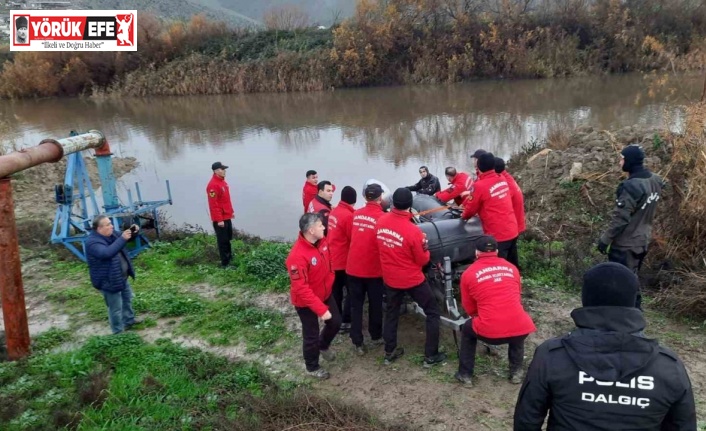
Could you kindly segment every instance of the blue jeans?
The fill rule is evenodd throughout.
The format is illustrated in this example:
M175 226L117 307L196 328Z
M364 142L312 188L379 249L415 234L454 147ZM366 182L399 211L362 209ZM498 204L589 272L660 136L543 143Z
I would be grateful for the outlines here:
M108 315L110 324L113 334L121 333L128 326L134 324L135 316L132 306L132 299L134 296L129 284L126 280L126 285L125 289L119 292L111 292L101 291L108 309Z

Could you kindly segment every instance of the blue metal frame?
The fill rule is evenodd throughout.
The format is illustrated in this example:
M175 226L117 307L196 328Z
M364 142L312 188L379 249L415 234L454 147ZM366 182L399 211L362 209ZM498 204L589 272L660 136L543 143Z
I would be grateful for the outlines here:
M80 151L68 156L66 173L64 183L56 187L55 193L58 205L54 221L51 239L52 243L61 243L82 261L86 262L85 242L92 228L92 220L96 215L104 214L111 218L114 226L119 231L124 224L135 224L142 226L140 217L150 213L158 238L160 233L156 210L163 205L173 204L169 181L166 181L168 199L159 201L143 201L138 182L135 184L138 200L133 202L132 193L128 188L128 205L120 206L117 197L115 177L112 171L111 155L97 157L104 200L104 212L99 211L92 184ZM150 242L141 230L134 239L134 246L128 246L128 253L132 258L150 246Z

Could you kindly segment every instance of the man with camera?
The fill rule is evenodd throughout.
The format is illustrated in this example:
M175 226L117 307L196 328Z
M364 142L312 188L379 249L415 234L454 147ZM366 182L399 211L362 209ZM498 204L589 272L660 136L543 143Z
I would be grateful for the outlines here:
M98 215L93 220L93 229L86 242L86 253L92 285L101 292L108 308L109 321L113 334L121 333L139 322L135 320L135 314L132 307L133 294L128 281L129 275L134 279L135 275L134 268L125 247L128 241L135 237L140 228L134 224L120 234L116 233L110 218L104 215Z

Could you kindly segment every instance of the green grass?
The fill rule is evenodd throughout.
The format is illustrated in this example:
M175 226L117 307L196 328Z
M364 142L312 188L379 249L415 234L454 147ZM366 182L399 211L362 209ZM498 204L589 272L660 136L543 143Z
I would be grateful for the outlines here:
M522 240L518 242L518 249L519 257L522 267L523 286L530 288L535 287L550 287L566 291L576 290L567 274L567 271L565 259L561 259L565 251L563 242L554 242L548 243L532 240L528 241Z

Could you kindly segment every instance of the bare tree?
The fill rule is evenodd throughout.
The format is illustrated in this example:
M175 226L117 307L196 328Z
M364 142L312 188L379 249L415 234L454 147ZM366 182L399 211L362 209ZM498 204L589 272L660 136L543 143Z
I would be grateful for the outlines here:
M308 27L310 24L309 16L296 5L283 5L281 6L273 7L266 11L263 18L266 28L270 30L294 30Z

